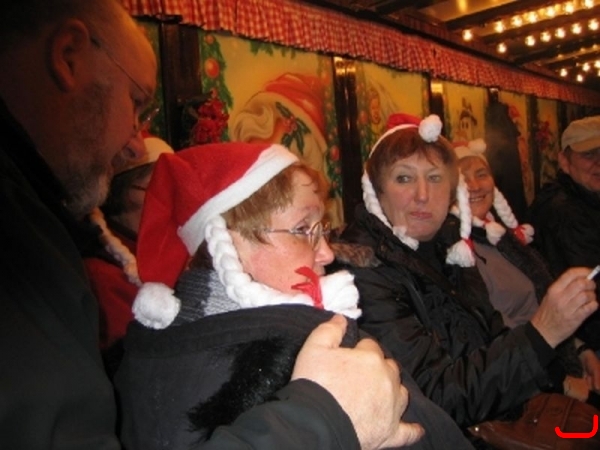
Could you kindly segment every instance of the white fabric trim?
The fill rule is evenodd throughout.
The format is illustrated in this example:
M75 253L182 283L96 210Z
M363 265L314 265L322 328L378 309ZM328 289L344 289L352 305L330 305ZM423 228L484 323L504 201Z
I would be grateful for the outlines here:
M249 197L285 168L298 161L297 157L281 145L273 144L267 149L263 151L253 165L248 169L244 175L225 189L211 198L198 210L193 214L183 226L179 227L177 233L185 245L190 255L194 254L204 239L205 230L210 219L234 207Z

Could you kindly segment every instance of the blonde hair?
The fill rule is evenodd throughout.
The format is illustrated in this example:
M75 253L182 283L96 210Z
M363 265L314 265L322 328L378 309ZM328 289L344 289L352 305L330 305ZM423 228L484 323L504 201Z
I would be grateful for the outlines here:
M293 178L297 172L305 173L315 186L315 190L323 202L327 193L327 184L322 174L302 163L296 163L283 170L247 199L229 210L222 214L228 229L237 231L246 239L250 241L265 243L264 233L262 230L269 227L271 214L276 211L280 211L291 205L294 193Z

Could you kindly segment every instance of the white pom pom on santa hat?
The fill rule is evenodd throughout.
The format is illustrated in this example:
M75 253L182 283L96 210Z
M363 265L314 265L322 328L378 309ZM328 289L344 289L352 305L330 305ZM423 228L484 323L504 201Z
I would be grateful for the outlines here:
M171 324L179 312L181 304L180 300L174 296L174 290L161 283L149 282L143 284L138 293L132 307L132 311L135 319L142 324L147 327L155 329L161 329L165 328Z

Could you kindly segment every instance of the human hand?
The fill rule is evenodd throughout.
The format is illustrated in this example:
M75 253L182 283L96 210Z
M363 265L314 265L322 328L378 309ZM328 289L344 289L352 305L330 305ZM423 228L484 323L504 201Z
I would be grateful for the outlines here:
M589 395L589 390L587 382L584 378L580 378L567 375L563 382L563 390L564 394L570 397L581 401L585 403Z
M393 360L385 358L380 346L373 339L362 339L353 350L339 347L347 326L346 318L337 314L331 320L320 325L309 335L297 358L291 380L303 378L315 382L330 392L350 418L363 450L371 450L409 445L417 441L425 432L419 424L403 423L400 419L408 405L408 391L400 383L399 368Z
M572 268L563 273L549 288L538 309L531 320L532 324L552 348L554 348L573 333L589 315L593 313L598 307L594 290L596 286L594 282L586 278L590 270L586 268Z
M584 371L584 378L586 381L590 390L599 391L600 389L600 361L593 350L589 349L584 351L580 354L580 358Z

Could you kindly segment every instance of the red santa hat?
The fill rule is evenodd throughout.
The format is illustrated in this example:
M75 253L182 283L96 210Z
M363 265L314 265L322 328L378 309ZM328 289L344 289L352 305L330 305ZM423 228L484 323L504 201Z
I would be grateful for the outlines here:
M498 216L506 227L508 227L519 241L526 245L532 242L534 233L533 227L528 224L519 224L511 208L503 194L496 187L494 191L493 206ZM469 157L474 157L482 159L489 168L489 163L485 155L486 148L486 144L484 140L479 138L468 142L458 142L454 144L455 151L459 160ZM472 217L472 222L475 226L482 227L486 230L486 234L488 241L495 246L505 233L506 229L500 224L496 222L493 214L489 211L484 220L476 217ZM456 210L452 211L457 214Z
M430 115L423 119L407 114L392 114L388 119L386 132L380 137L371 150L369 157L378 149L380 144L384 139L400 130L410 128L418 128L419 135L424 141L429 143L436 142L441 135L442 123L438 115ZM459 208L463 213L461 220L461 240L448 251L447 262L451 264L458 264L464 266L473 266L475 261L472 249L472 244L469 239L471 216L464 182L461 178L457 191L457 197ZM361 180L363 191L363 199L367 210L381 220L386 226L390 228L400 241L414 250L418 249L419 243L416 239L406 235L406 227L392 226L382 209L368 174L365 169ZM469 224L467 228L465 222Z
M278 144L253 144L238 142L229 142L196 146L171 155L164 155L158 160L146 194L137 247L139 273L143 284L133 304L134 317L146 326L158 329L165 328L174 320L180 309L180 302L173 289L179 276L202 242L206 239L213 264L228 297L240 308L245 308L284 303L314 304L309 295L303 293L295 295L282 293L255 281L244 271L222 214L244 201L284 169L299 160L294 154ZM350 288L346 274L344 283L330 283L330 291L344 292L332 302L325 303L325 308L340 311L361 312L356 308L357 293L352 306L345 303L351 298L347 293ZM320 283L324 296L328 295L326 286Z

